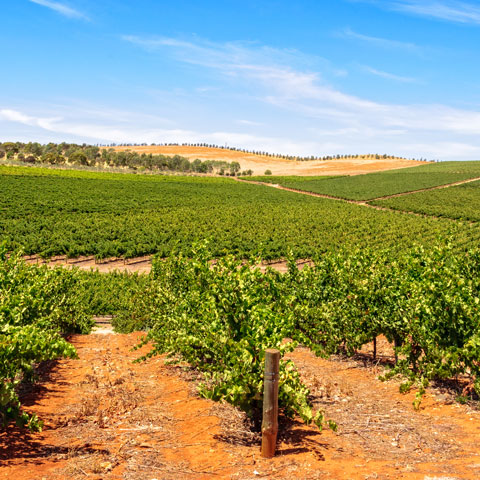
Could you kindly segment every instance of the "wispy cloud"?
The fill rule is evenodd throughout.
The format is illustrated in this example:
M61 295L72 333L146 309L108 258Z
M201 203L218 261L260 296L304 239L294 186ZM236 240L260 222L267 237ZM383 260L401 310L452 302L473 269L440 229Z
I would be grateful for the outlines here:
M151 51L158 51L164 49L168 49L181 59L189 63L214 67L218 67L223 64L227 67L230 65L239 65L259 59L267 57L279 59L282 61L290 61L298 55L299 58L302 54L294 50L279 50L264 46L258 46L245 44L238 42L229 42L218 44L205 40L195 39L195 41L190 41L158 36L146 37L131 35L123 35L122 39L128 42L139 46Z
M422 83L418 79L410 77L402 76L394 74L380 70L364 65L360 67L366 72L379 77L390 80L403 83Z
M24 136L31 139L31 132L45 132L61 141L66 137L98 142L205 142L300 155L374 152L448 159L466 159L480 156L480 111L474 107L462 108L433 104L405 104L381 102L346 93L327 81L322 70L310 70L299 64L296 56L290 52L251 44L214 43L195 38L190 41L167 38L129 37L124 40L160 56L169 55L176 60L202 69L202 82L211 75L216 85L224 83L221 103L209 105L210 118L202 118L201 126L183 114L198 106L198 93L194 88L179 95L167 90L158 93L162 106L162 115L175 121L167 125L164 120L133 113L98 116L95 111L81 111L78 106L67 105L62 108L43 106L33 111L31 104L22 107L6 105L0 111L1 130L4 137L10 131L15 137L21 129L29 131ZM400 81L408 79L372 69L371 73ZM257 118L270 120L260 125L252 125ZM98 110L106 110L103 106L95 105ZM227 85L231 95L227 95ZM173 105L165 107L169 101Z
M335 77L347 75L345 70L334 66L326 59L318 56L308 55L296 49L280 49L258 44L253 42L233 42L217 43L198 38L187 40L167 37L155 36L144 37L133 35L124 35L120 37L125 41L143 48L148 51L154 52L159 51L169 51L178 59L191 64L220 69L233 75L235 70L243 65L247 67L253 66L272 65L288 65L295 68L308 67L314 69L321 69L326 73Z
M406 42L389 39L378 37L361 34L354 31L349 28L346 28L337 35L344 38L348 38L356 40L370 44L380 48L389 49L398 49L419 52L423 50L422 47L410 42Z
M321 87L322 76L319 72L303 71L298 66L301 53L297 55L296 51L275 49L271 47L246 45L238 43L223 43L219 44L198 39L193 42L161 37L146 38L134 36L122 36L124 40L137 45L153 52L167 52L180 61L211 69L229 78L247 79L268 87L269 91L274 91L286 98L320 98L333 95L328 87Z
M144 118L137 114L137 120L134 127L130 122L118 122L113 118L108 121L100 121L96 115L89 116L85 121L59 116L48 118L25 113L21 111L12 109L0 109L0 122L4 121L18 125L24 125L30 127L37 127L51 134L57 134L57 141L66 141L65 137L88 140L92 142L143 143L171 142L178 143L188 142L193 143L199 143L206 142L221 145L225 144L253 149L265 149L272 152L302 152L306 149L313 149L313 144L307 144L289 139L259 134L258 135L225 130L209 131L199 131L176 128L166 128L152 127L152 118L148 114ZM71 106L65 109L71 112ZM31 133L28 140L32 141Z
M66 17L87 20L89 20L88 16L77 10L62 3L57 2L49 0L30 0L30 2L46 7Z
M393 2L392 7L397 10L412 13L418 15L430 17L455 22L480 24L480 6L469 3L457 1L434 1L428 0L424 1L418 0L405 0Z
M453 22L461 23L480 24L480 6L476 3L467 2L455 0L389 0L385 1L373 0L349 0L356 2L375 4L382 8L397 11L404 12L416 15Z
M264 124L260 122L248 120L242 119L238 120L237 119L237 123L241 125L253 126L257 127L259 126L263 126Z
M270 49L267 56L264 50L238 45L232 48L231 44L216 44L199 40L192 42L164 38L156 39L124 37L125 39L145 48L164 53L170 52L177 60L197 65L214 70L216 78L220 74L238 79L240 84L250 84L258 99L267 104L290 112L288 119L296 118L309 119L311 124L320 125L329 131L350 132L347 142L365 144L365 137L381 144L387 137L391 145L407 150L403 143L417 144L416 139L429 137L435 145L449 141L449 145L460 145L462 139L469 142L463 151L470 149L480 152L479 141L471 139L480 134L480 112L473 109L463 109L442 105L406 105L377 102L342 92L325 81L321 72L306 71L292 66L283 53ZM397 81L412 82L417 80L369 68L371 73ZM445 149L444 155L449 155ZM455 156L453 151L450 158Z
M10 109L0 109L0 119L23 124L26 125L39 127L43 129L50 130L55 122L60 119L57 117L48 118L36 117L30 116L18 111Z

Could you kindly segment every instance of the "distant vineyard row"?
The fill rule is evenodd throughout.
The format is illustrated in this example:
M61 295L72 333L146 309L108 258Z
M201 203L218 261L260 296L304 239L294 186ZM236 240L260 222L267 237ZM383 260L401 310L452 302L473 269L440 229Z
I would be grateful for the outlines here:
M470 161L466 162L445 162L422 165L415 167L353 176L335 177L273 177L267 176L246 178L244 179L272 183L276 183L286 187L353 200L369 200L385 196L439 186L464 180L480 177L480 161Z
M468 221L480 222L480 181L452 187L445 189L422 192L410 194L405 196L375 201L370 203L377 205L390 207L397 210L413 212Z
M129 258L154 253L166 258L174 252L187 251L192 243L204 239L212 240L213 248L212 255L218 258L230 253L246 258L258 254L269 260L284 257L291 251L298 258L307 258L327 250L350 246L390 247L398 251L416 242L431 246L441 237L449 236L459 249L478 242L480 231L478 225L465 225L447 220L427 219L400 213L379 211L345 203L310 197L260 186L236 182L231 179L216 177L146 176L123 174L109 174L14 167L0 167L0 237L6 240L9 249L23 248L26 254L40 254L46 257L57 255L94 255L98 258L117 256Z

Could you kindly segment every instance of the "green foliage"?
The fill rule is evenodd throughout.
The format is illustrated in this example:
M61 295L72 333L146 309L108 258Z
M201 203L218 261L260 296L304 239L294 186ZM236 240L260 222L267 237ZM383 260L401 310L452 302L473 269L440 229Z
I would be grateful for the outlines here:
M386 206L393 209L462 220L480 222L480 211L478 207L480 203L480 181L470 183L443 189L414 193L399 197L375 201L370 203L381 206Z
M201 160L197 159L191 162L188 158L177 155L169 156L140 153L129 150L116 151L112 148L105 148L100 151L99 147L85 144L81 145L64 143L58 144L50 143L44 146L38 143L6 142L0 145L0 158L4 157L6 152L8 159L31 163L38 161L45 164L56 165L64 164L93 167L107 168L114 167L133 170L152 171L211 173L217 172L221 169L230 169L232 175L236 174L240 169L238 162L230 162L219 160Z
M88 315L95 316L99 316L110 315L115 316L114 322L117 322L116 329L121 330L119 323L126 313L131 311L131 305L135 300L135 295L142 290L149 280L147 275L141 275L122 272L112 272L107 274L96 271L79 271L75 273L78 280L75 292L77 300L84 305Z
M28 265L16 256L6 258L6 248L0 245L0 319L2 323L14 326L22 326L34 324L40 328L51 329L64 333L89 333L93 322L85 310L85 306L80 298L72 294L78 287L80 278L77 272L60 268L51 269L46 266L36 266Z
M27 265L17 256L7 257L5 245L0 247L0 426L4 426L11 421L15 421L18 426L26 426L33 430L41 429L41 423L35 415L29 415L22 411L16 392L16 388L20 381L33 380L33 366L41 361L63 357L72 357L76 356L75 349L60 334L74 332L87 333L93 325L84 305L75 293L79 280L76 273L72 271Z
M57 153L51 152L41 155L40 162L54 165L56 164L60 165L65 163L65 158L61 155ZM21 158L19 154L18 159L22 161L25 161L25 157Z
M180 256L154 262L151 285L142 297L144 304L141 308L146 313L147 325L150 329L146 339L154 342L154 348L145 358L160 353L168 353L179 360L184 360L204 374L204 381L199 392L205 397L229 402L252 414L262 409L264 353L267 348L278 348L282 356L296 347L294 342L284 340L292 335L295 323L294 314L279 316L279 311L287 312L287 308L279 308L280 304L288 304L292 299L282 295L278 287L282 275L272 270L264 274L250 263L236 260L230 255L213 264L208 260L211 254L200 248L188 258ZM309 391L301 382L293 362L282 359L280 365L279 403L286 415L298 414L308 423L315 421L320 427L323 423L323 414L313 414L308 397Z
M462 254L456 253L450 245L426 249L419 247L392 258L390 252L371 252L363 250L324 255L317 260L314 268L307 267L300 272L291 267L289 293L295 292L294 315L297 320L296 338L312 347L317 353L328 354L342 350L351 354L378 335L384 334L389 341L396 344L399 360L388 376L401 374L409 380L402 388L407 389L414 384L420 387L416 406L430 380L451 378L461 374L470 375L475 391L480 394L480 276L480 250L473 249Z
M84 165L88 165L88 158L86 154L81 150L77 150L70 154L69 159L69 161L73 163L73 164Z
M143 359L165 352L178 361L185 361L203 373L205 379L200 392L208 398L227 401L251 413L259 409L261 404L264 351L268 348L278 348L284 354L300 343L312 348L319 356L342 352L352 355L379 335L384 335L395 347L399 360L385 376L401 375L405 379L399 390L406 392L413 386L419 387L413 406L417 409L430 380L452 378L460 374L469 376L476 393L480 394L480 250L474 248L460 255L449 245L427 249L420 247L407 250L392 259L391 252L363 249L324 253L316 259L313 267L307 266L300 271L292 260L285 275L269 269L264 273L254 266L260 261L244 262L229 256L213 263L209 260L211 253L200 247L185 257L181 255L164 260L156 259L148 282L141 285L133 298L130 322L122 323L124 330L141 328L149 330L144 342L153 341L154 347ZM301 383L294 365L283 359L281 363L280 403L287 415L299 414L306 422L323 423L323 415L312 413L308 389Z
M29 415L22 411L15 389L20 380L32 380L33 364L46 360L62 357L75 357L76 353L74 347L66 341L56 332L43 329L33 325L19 326L12 326L4 323L0 316L0 427L5 426L11 421L15 421L18 427L27 427L33 430L41 430L42 424L35 415Z
M303 183L307 184L313 181L317 182L324 180L330 180L336 178L343 178L340 176L293 176L271 175L265 176L243 176L239 178L249 181L255 181L264 183L284 185L288 183Z
M193 242L206 239L212 239L212 255L217 258L229 253L244 257L259 253L265 260L287 256L289 248L297 258L309 258L321 252L347 244L402 249L417 241L426 245L434 244L439 236L455 231L455 243L459 245L477 242L480 232L479 226L454 225L451 221L420 218L393 212L376 211L364 207L318 198L309 197L257 185L250 185L227 178L140 175L51 170L39 168L0 167L0 234L6 239L9 250L23 248L26 254L40 254L45 257L56 255L94 255L98 258L115 257L129 258L154 253L166 258L175 250L187 252Z
M340 177L283 177L276 177L275 183L291 188L348 199L359 200L369 200L384 196L407 192L451 183L472 178L480 177L480 161L468 161L466 162L446 162L422 165L415 167L360 175Z
M230 174L234 176L240 171L241 167L239 163L235 161L230 163Z

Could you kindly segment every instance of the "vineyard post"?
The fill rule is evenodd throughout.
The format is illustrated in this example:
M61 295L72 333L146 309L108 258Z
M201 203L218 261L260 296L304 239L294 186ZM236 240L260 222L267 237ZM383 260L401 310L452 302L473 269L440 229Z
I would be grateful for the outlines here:
M394 338L395 357L395 365L399 364L398 363L398 353L397 348L401 345L400 341L396 335Z
M263 404L262 438L261 455L266 458L272 458L275 454L276 443L278 430L278 393L279 371L280 352L275 349L266 349L265 354L264 395Z

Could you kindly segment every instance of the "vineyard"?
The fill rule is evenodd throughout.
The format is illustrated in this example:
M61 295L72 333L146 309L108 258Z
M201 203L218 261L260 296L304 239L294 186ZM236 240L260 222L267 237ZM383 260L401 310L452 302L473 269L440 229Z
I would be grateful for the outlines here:
M263 351L272 346L285 353L300 343L309 347L320 356L342 352L353 355L381 335L396 346L397 363L387 376L402 374L407 381L400 388L407 389L414 384L420 387L417 408L428 381L465 376L465 391L480 393L478 338L480 334L480 250L473 249L461 254L455 253L450 245L431 249L418 247L404 252L394 261L389 251L351 250L321 256L301 271L292 260L285 275L269 269L264 274L252 264L228 257L211 266L209 249L198 248L185 258L180 255L165 261L154 262L149 286L136 292L135 310L118 317L116 325L119 330L128 331L147 328L155 346L148 356L158 353L178 354L191 365L205 372L206 380L201 393L210 398L227 401L250 411L261 396ZM312 420L307 390L300 384L293 364L285 363L281 367L280 400L286 412L295 412L308 422Z
M254 416L258 416L263 388L263 361L265 348L277 347L283 355L301 344L324 356L341 352L351 356L382 335L395 346L397 361L386 377L400 374L405 380L400 389L406 391L413 385L420 388L415 404L418 409L425 387L433 380L463 377L463 394L480 394L478 355L480 304L480 252L475 248L458 255L449 245L426 250L418 247L404 252L392 261L390 251L346 250L318 257L312 266L299 270L292 258L286 275L269 269L264 273L253 264L228 256L211 265L212 254L207 247L199 245L186 256L179 255L154 262L150 276L104 275L27 265L16 257L7 258L3 249L1 269L2 291L1 317L3 344L0 353L3 361L2 424L12 419L33 429L41 427L37 419L22 412L15 393L16 384L31 378L33 363L61 356L75 356L75 351L58 334L78 331L89 332L92 314L114 313L117 331L149 330L142 344L153 341L153 349L143 356L144 360L161 353L168 353L178 361L185 361L205 375L199 392L207 398L227 401ZM302 382L293 363L288 360L281 363L279 401L285 415L298 415L307 423L314 421L321 428L325 422L323 412L313 412L308 389Z
M35 379L38 364L47 360L77 357L76 349L68 341L72 332L89 333L95 316L110 314L117 333L146 332L136 343L134 359L145 365L159 357L194 373L200 397L232 405L245 413L252 436L260 427L265 349L276 348L281 352L279 401L283 422L301 420L304 425L336 432L341 409L325 412L327 405L319 403L297 362L299 346L321 357L358 358L360 352L371 351L368 361L378 365L380 344L392 352L379 371L382 380L398 379L396 386L403 394L414 388L412 411L421 409L428 386L447 384L459 402L471 402L480 396L480 262L478 214L476 214L479 182L370 202L402 211L385 211L336 200L308 196L226 178L122 174L4 166L0 170L0 234L4 243L0 252L0 365L0 421L4 428L15 424L33 431L42 429L41 413L21 404L19 392ZM269 177L256 179L309 191L312 185L333 185L337 196L351 187L350 198L372 198L380 192L404 192L475 177L480 171L475 161L469 165L429 164L415 169L419 176L407 171L334 178ZM94 255L97 259L155 254L150 275L101 274L26 264L21 256L32 254L44 257ZM100 429L105 429L108 415L115 416L115 408L104 410L99 402L95 408L85 407L82 414ZM281 258L288 260L287 274L257 267L266 261ZM141 396L128 403L120 382L105 380L104 384L121 392L124 411L130 411ZM84 378L98 389L100 384L92 372ZM311 259L301 270L295 262L299 259ZM427 217L412 215L409 211L431 215Z
M42 424L35 415L29 415L22 411L16 391L19 381L34 380L33 364L65 356L72 357L76 355L75 349L60 335L74 332L88 333L93 325L92 318L88 313L86 303L80 300L78 293L80 279L76 272L61 270L51 270L46 267L29 266L15 256L8 258L5 246L0 245L0 377L1 381L0 400L0 425L4 426L14 420L18 426L27 426L32 429L40 429Z
M468 161L470 162L446 162L422 165L417 167L397 170L336 178L314 177L243 177L244 179L279 184L286 187L353 200L370 200L386 196L428 188L480 177L480 162Z
M2 62L0 120L0 480L480 480L480 90L477 78L480 37L480 0L182 1L4 0L1 4Z
M243 180L251 181L270 184L276 184L284 186L296 184L297 185L304 185L309 186L312 182L317 183L323 181L330 180L338 178L342 178L342 176L305 176L283 175L268 175L266 176L259 176L239 177Z
M474 222L480 221L479 198L480 200L480 182L476 181L463 185L456 186L446 189L414 193L400 197L374 201L370 203L380 206L386 206L393 209L450 218Z
M478 242L480 231L478 226L431 218L419 218L401 213L378 211L360 206L303 196L258 185L252 185L220 177L146 176L140 175L65 171L30 168L3 167L0 171L0 234L11 251L22 247L25 254L39 254L43 257L93 255L98 259L113 257L129 258L149 254L167 257L174 252L187 252L192 243L205 239L212 239L212 256L217 258L230 253L245 258L258 254L267 260L285 257L291 250L296 258L310 258L321 252L345 246L388 247L399 250L414 244L432 245L440 238L450 236L459 249ZM321 180L327 183L337 180Z

